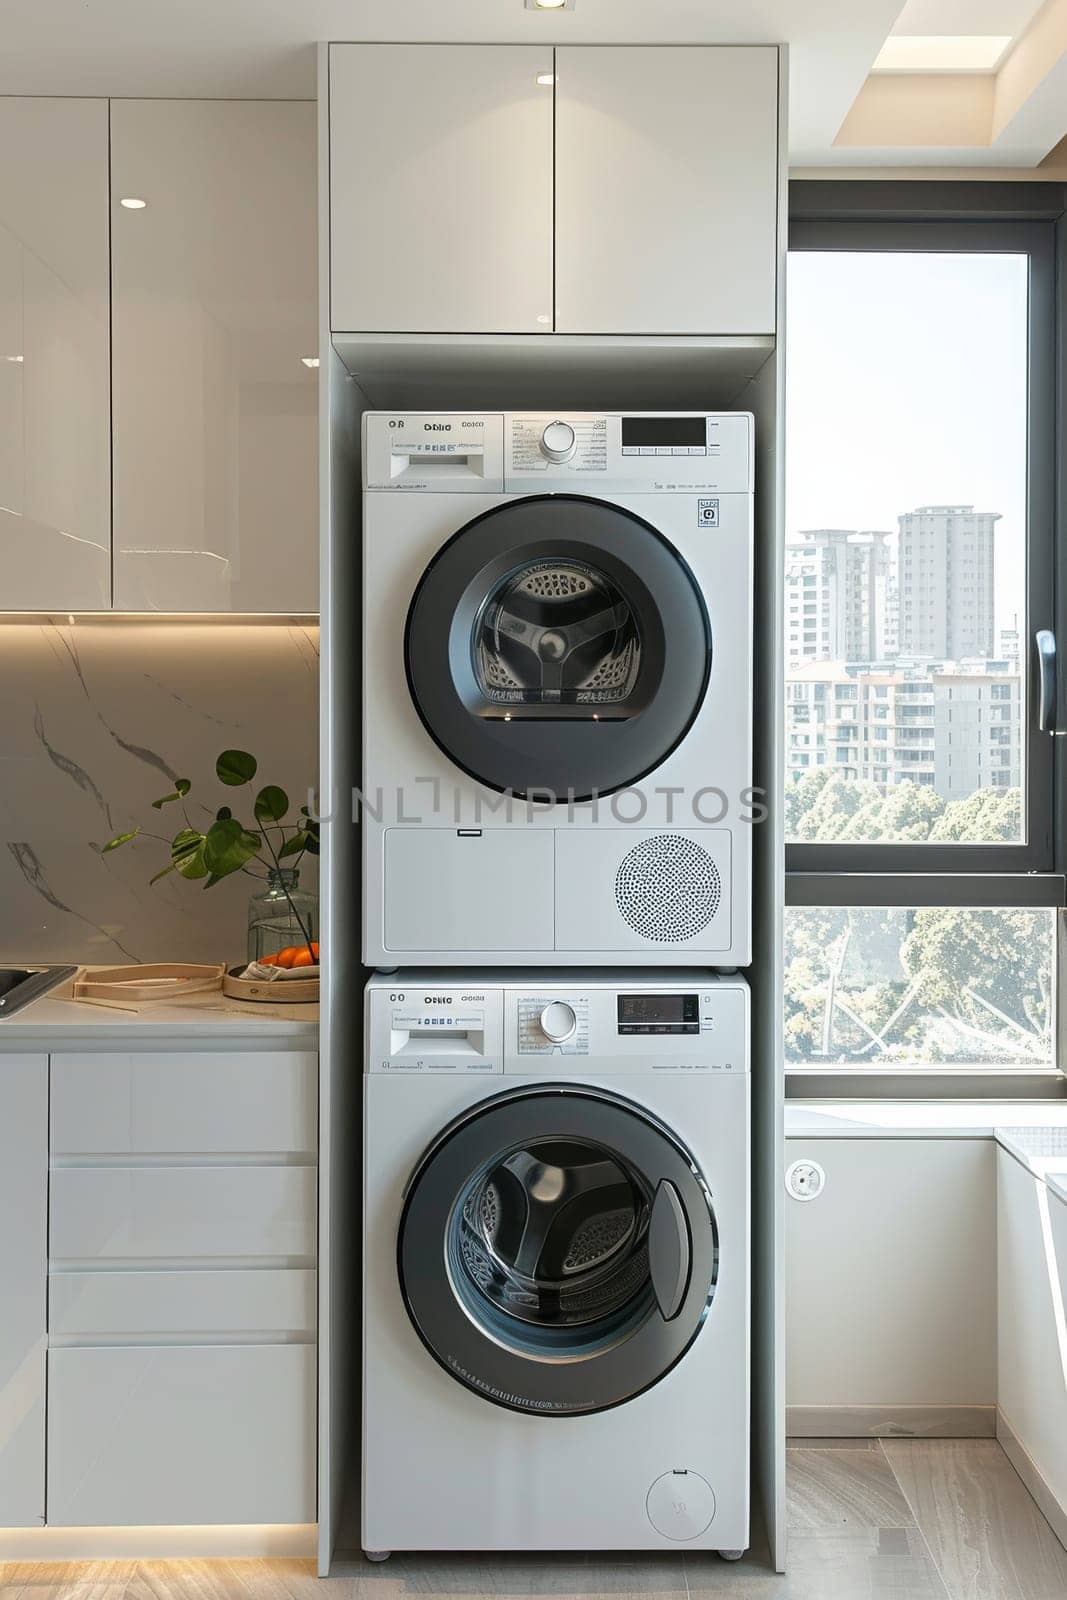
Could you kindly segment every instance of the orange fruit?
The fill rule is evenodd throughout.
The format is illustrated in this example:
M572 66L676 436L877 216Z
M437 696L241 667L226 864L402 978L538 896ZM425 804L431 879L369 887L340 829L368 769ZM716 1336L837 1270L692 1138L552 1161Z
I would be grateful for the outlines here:
M275 959L275 964L283 968L288 968L292 967L296 955L302 947L294 946L286 947L279 951Z
M277 964L277 956L273 954L269 954L260 958L260 964L265 965L272 966Z
M302 947L298 949L290 965L293 968L308 967L317 963L317 950L313 955L314 945L310 951L307 947Z

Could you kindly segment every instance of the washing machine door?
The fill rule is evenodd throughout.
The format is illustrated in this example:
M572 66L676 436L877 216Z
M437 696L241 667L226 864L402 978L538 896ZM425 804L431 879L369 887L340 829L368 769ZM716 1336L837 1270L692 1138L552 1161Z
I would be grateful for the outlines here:
M412 1323L431 1354L456 1380L491 1401L517 1411L546 1415L590 1413L622 1404L655 1384L680 1360L699 1333L713 1299L718 1273L718 1240L710 1192L693 1159L673 1133L636 1104L601 1090L563 1084L519 1088L484 1102L447 1128L424 1155L406 1190L398 1246L399 1281Z
M409 609L404 647L412 701L430 735L455 764L493 790L559 803L610 793L637 781L663 761L684 737L704 700L711 667L712 641L707 611L692 573L680 554L652 525L631 511L588 497L544 494L510 501L467 523L441 550L423 575Z

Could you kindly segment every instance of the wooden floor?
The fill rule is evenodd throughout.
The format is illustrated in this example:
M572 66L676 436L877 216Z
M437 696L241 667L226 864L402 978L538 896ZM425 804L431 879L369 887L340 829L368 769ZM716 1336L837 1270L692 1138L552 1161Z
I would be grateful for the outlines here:
M1034 1505L999 1446L993 1441L807 1441L789 1451L790 1571L784 1578L771 1573L757 1551L733 1565L694 1553L665 1556L418 1557L397 1555L384 1564L354 1563L325 1584L315 1578L311 1564L297 1561L105 1562L71 1564L0 1563L0 1600L382 1600L431 1595L457 1600L546 1595L554 1600L627 1600L639 1596L692 1600L723 1595L738 1600L1067 1600L1067 1555Z

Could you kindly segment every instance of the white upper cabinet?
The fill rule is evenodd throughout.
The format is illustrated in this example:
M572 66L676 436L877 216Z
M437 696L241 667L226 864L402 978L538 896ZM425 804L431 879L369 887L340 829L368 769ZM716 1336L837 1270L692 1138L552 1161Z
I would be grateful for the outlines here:
M30 1527L43 1523L45 1515L45 1388L46 1332L44 1289L47 1263L48 1059L43 1055L5 1055L0 1063L0 1527Z
M115 101L111 112L114 492L114 605L121 610L179 612L301 612L317 610L317 373L304 362L317 356L316 107L302 102ZM124 198L145 201L137 210L123 206Z
M108 103L103 99L0 98L0 335L0 610L87 610L108 608L111 599L108 290Z
M767 334L775 330L778 55L775 47L615 47L562 47L556 51L556 332L615 334Z
M342 44L330 46L332 327L339 331L434 333L507 332L548 333L552 327L553 53L551 46Z

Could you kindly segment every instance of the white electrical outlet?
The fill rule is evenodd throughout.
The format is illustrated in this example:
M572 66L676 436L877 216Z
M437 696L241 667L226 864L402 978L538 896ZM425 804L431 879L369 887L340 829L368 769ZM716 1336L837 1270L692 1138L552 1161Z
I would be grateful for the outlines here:
M810 1159L800 1159L792 1163L787 1169L785 1176L786 1189L791 1197L800 1201L811 1201L821 1194L826 1182L825 1172L820 1164Z

